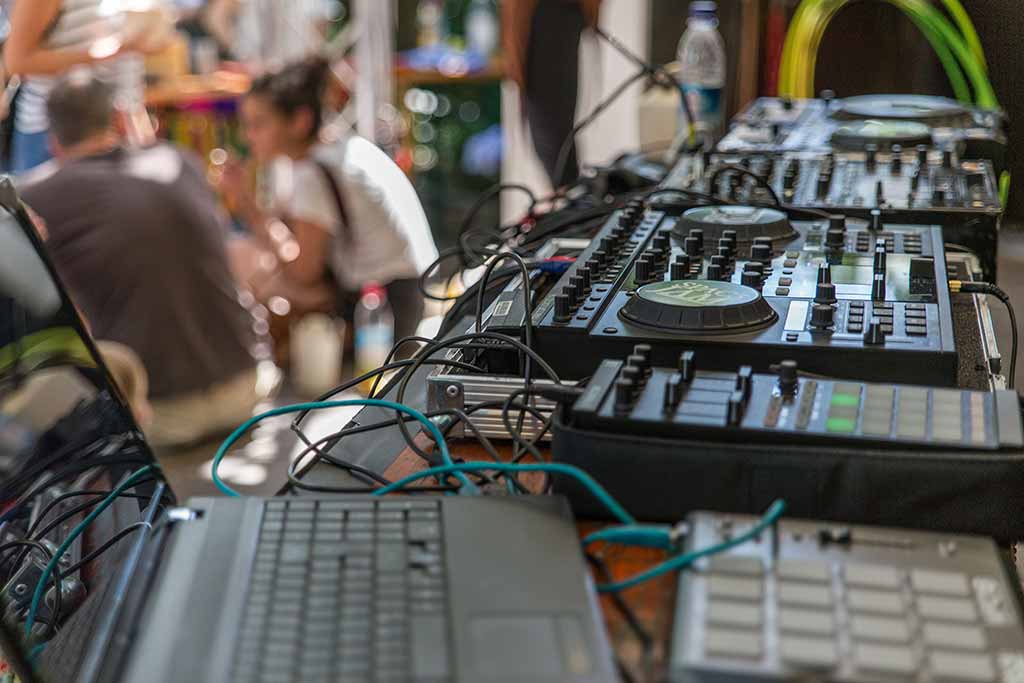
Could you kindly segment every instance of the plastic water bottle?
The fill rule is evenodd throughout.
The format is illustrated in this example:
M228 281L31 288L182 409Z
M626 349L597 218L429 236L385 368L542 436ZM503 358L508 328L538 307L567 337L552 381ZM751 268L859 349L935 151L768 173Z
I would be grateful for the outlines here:
M679 42L677 55L681 71L680 75L685 97L695 118L694 122L697 133L707 143L715 141L721 136L724 125L723 91L727 72L726 56L723 38L718 30L717 7L715 1L691 1L687 27Z
M394 317L387 299L386 289L376 283L370 283L363 288L354 313L355 332L354 337L354 356L355 372L357 377L377 369L384 365L388 355L394 344ZM372 380L361 386L366 392L373 384Z
M466 17L466 33L467 47L485 57L491 57L497 48L499 39L499 24L497 14L497 9L492 0L471 0Z

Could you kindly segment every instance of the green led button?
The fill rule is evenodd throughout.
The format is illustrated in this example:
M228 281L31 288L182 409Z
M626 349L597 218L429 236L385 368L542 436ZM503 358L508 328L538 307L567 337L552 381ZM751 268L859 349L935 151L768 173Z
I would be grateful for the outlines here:
M859 406L860 402L860 399L859 395L844 394L840 393L834 393L831 399L831 406Z
M851 419L834 417L828 419L826 423L826 428L828 432L845 433L853 433L856 428L856 421Z

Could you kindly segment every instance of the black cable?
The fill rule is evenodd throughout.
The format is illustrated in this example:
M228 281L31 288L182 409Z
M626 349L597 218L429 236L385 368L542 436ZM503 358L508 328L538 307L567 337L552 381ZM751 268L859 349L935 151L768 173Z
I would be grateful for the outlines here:
M93 561L105 552L111 548L118 542L136 530L143 528L151 529L151 525L147 522L137 522L126 527L115 534L103 544L85 556L77 563L66 569L58 570L61 577L67 576L79 570Z
M760 175L745 167L733 164L720 164L716 169L711 178L708 189L713 193L717 189L718 181L723 173L727 171L731 171L754 179L755 183L767 191L775 206L779 207L783 206L781 201L767 179Z
M114 492L109 490L107 491L72 491L58 496L48 503L39 514L35 522L29 528L26 535L32 536L34 530L46 517L53 508L65 500L75 497L92 496L104 497ZM146 496L135 494L123 494L119 497L150 500L152 496Z
M8 542L0 545L0 555L18 547L24 549L16 560L7 576L7 581L13 576L13 572L25 561L27 554L37 549L48 563L53 557L53 553L42 543L36 540L19 540ZM62 605L62 585L60 576L55 571L51 579L54 585L53 613L47 625L47 633L52 633L58 623Z
M322 453L318 448L332 441L337 441L347 436L376 430L397 425L401 421L414 419L404 415L401 417L373 424L347 428L333 434L327 435L311 445L292 461L287 471L288 479L293 486L302 490L330 493L364 493L373 491L375 487L356 488L352 487L344 488L309 485L302 482L297 473L301 463L310 453L318 453L306 469L321 461L352 471L357 471L367 475L381 485L387 485L391 482L376 472ZM449 423L445 429L450 429L461 420L473 433L490 457L497 461L501 461L497 451L490 442L469 419L467 414L499 405L499 401L477 404L465 412L452 409L437 411L427 414L427 418L448 415L456 416L456 421ZM458 487L443 486L441 487L418 487L409 492L457 491Z
M973 282L957 280L950 280L949 285L951 293L984 294L994 296L1004 304L1007 310L1010 322L1011 334L1011 353L1008 378L1008 385L1011 389L1015 388L1016 359L1018 352L1018 330L1015 312L1009 297L1003 290L994 284L982 282Z
M607 594L616 609L624 619L641 645L646 667L649 675L653 670L653 657L654 639L644 627L634 611L628 604L618 591ZM585 557L599 575L601 583L613 583L614 579L608 566L604 559L590 553L585 553Z
M530 206L526 215L531 216L537 205L537 197L529 187L518 183L498 183L482 193L465 217L460 227L458 240L462 250L464 266L472 266L481 265L477 261L480 255L486 256L487 254L477 254L469 243L469 237L477 232L470 227L478 214L491 199L498 197L504 192L513 190L526 193L530 199Z
M439 351L467 341L483 339L491 339L513 347L526 354L533 359L545 374L557 384L561 383L560 378L550 365L534 351L518 340L505 335L491 332L480 332L455 337L429 345L420 351L413 366L405 372L399 384L396 396L396 402L404 405L404 397L411 379L422 365L426 363L431 356ZM410 449L424 460L432 464L436 464L431 457L416 444L413 436L404 421L399 421L398 425L403 437Z
M624 81L603 100L597 104L593 110L572 129L561 146L557 160L553 182L559 183L565 172L571 150L578 134L595 120L636 82L649 75L649 69L645 67Z
M328 401L333 397L378 376L394 370L417 365L413 358L401 361L393 362L388 365L366 373L361 376L333 388L313 401L320 402ZM472 372L484 372L481 368L464 362L452 360L427 360L416 366L417 368L423 365L433 365L457 367ZM301 432L299 425L311 411L307 409L298 413L291 423L291 429L298 434ZM303 443L309 444L302 434Z

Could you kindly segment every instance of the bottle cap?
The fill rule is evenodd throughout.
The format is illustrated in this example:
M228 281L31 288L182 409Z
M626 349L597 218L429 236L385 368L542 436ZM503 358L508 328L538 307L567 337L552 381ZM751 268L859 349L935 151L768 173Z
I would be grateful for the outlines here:
M715 16L717 13L717 3L709 0L697 0L690 3L689 10L690 17L701 16Z

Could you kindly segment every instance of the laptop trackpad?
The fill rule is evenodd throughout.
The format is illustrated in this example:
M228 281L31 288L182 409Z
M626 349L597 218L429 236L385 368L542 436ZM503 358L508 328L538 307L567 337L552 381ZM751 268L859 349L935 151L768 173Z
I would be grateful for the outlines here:
M534 677L550 677L558 681L567 675L584 676L592 672L591 656L579 618L569 615L478 616L471 620L472 654L475 672L486 678L508 679L513 676Z

